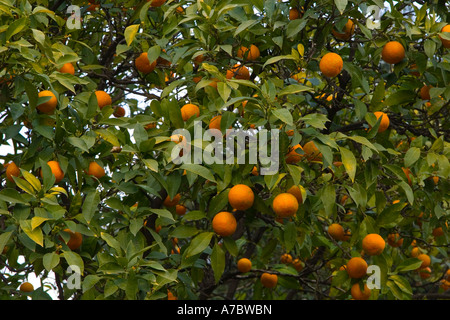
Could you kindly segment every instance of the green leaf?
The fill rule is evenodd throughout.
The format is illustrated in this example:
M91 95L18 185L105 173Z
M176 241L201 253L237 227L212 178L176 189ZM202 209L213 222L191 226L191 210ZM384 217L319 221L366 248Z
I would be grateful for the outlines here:
M341 15L342 15L348 3L348 0L334 0L335 4Z
M223 243L226 249L232 256L236 257L238 254L238 248L235 241L230 237L224 237L223 239Z
M84 263L80 255L75 252L71 251L63 251L63 253L61 254L65 259L67 262L69 266L75 266L79 268L80 269L80 273L83 274L84 270ZM74 270L73 267L72 270Z
M84 278L82 286L82 291L85 292L92 288L99 282L101 278L99 276L95 275L88 275Z
M86 197L83 203L82 209L82 213L85 220L89 223L93 217L97 209L97 207L100 201L100 194L96 191L91 191Z
M11 37L23 30L26 26L28 21L26 17L22 18L17 20L15 20L11 23L6 31L5 35L5 39L6 41L10 40Z
M130 46L134 39L138 31L140 26L139 24L134 24L136 25L131 25L126 28L124 32L124 36L128 47L129 46Z
M419 160L421 153L419 148L415 147L411 147L406 153L404 159L405 168L406 167L410 167L418 160Z
M406 272L416 270L421 266L422 262L422 260L415 258L409 258L407 259L402 261L397 267L395 271L396 272Z
M279 56L273 57L269 59L264 63L263 68L270 64L272 64L278 62L278 61L287 59L294 60L295 58L294 56L290 55L282 55L284 56Z
M198 175L212 182L216 182L216 181L212 172L207 168L201 165L197 164L183 164L180 168Z
M11 230L10 232L5 232L1 234L0 235L0 253L3 252L5 246L9 240L12 234Z
M428 57L428 58L432 59L435 53L436 49L436 44L433 40L429 39L426 39L424 43L424 49L425 53Z
M283 88L277 95L280 96L291 94L294 94L307 91L313 91L314 89L310 87L298 84L293 84Z
M284 244L286 248L286 252L288 252L292 250L296 243L297 239L297 232L296 227L294 222L290 222L288 223L287 223L284 229L283 240L284 238Z
M34 190L30 183L29 183L21 178L14 176L12 176L13 179L17 186L24 191L29 194L33 196L34 194Z
M284 108L282 109L276 109L272 110L272 114L279 119L290 126L293 126L293 118L289 110Z
M27 204L27 200L26 202L24 198L17 190L11 188L7 188L0 191L0 200L2 200L8 203L14 203L12 204L18 203L23 204Z
M213 270L214 274L215 282L218 283L225 269L225 254L221 247L216 243L213 248L211 255L211 266Z
M289 38L293 38L297 36L304 28L306 25L308 21L307 19L296 19L289 22L286 29L286 37Z
M151 170L155 172L158 172L158 162L156 160L150 159L142 159L142 160L147 167Z
M333 208L335 207L336 195L335 186L331 184L329 184L322 189L321 200L325 210L325 214L329 217L333 212Z
M173 217L171 212L166 209L158 209L150 208L149 211L158 215L158 216L166 218L172 221L174 221Z
M43 243L43 234L41 229L39 228L32 229L31 224L31 220L20 220L20 226L21 228L29 238L42 247L44 246Z
M35 216L31 218L31 229L33 230L38 227L43 223L46 221L51 220L50 218Z
M25 170L21 169L20 168L22 175L25 179L37 192L41 191L42 187L40 181L32 174Z
M204 232L199 234L194 238L193 238L189 246L186 251L185 256L187 258L188 258L204 251L209 245L212 238L214 234L213 232Z
M342 162L352 182L354 182L356 172L357 162L356 164L356 159L352 151L344 147L339 147L342 159Z
M161 49L159 45L155 45L155 46L150 47L147 53L147 57L150 63L152 63L157 60L160 55L161 51Z
M386 100L386 105L389 106L399 105L410 102L414 101L416 96L415 92L408 90L398 90L389 96Z
M231 89L226 83L222 82L218 82L217 85L217 89L219 94L225 103L227 101L231 93Z
M58 265L60 261L60 256L54 252L50 252L52 253L48 253L43 256L43 262L44 268L48 271L50 271Z
M240 33L245 30L246 30L250 28L257 23L258 23L258 20L247 20L245 21L238 25L240 26L235 30L234 34L234 38L235 37Z

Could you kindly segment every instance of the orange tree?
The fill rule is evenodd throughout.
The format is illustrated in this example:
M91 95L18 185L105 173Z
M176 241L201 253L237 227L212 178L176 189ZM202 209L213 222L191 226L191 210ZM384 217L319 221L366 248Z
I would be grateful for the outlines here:
M449 278L449 142L450 61L449 4L444 1L387 2L354 0L292 1L259 0L105 1L51 1L14 0L1 2L0 63L0 137L3 163L0 196L1 299L50 298L50 289L60 299L395 299L448 298ZM279 169L270 175L262 175L263 163L174 163L172 155L175 146L188 146L190 142L172 132L182 127L192 134L195 121L221 130L238 129L257 135L262 129L279 130ZM29 290L19 290L31 272L40 277L42 284ZM383 8L381 19L374 19L375 7Z

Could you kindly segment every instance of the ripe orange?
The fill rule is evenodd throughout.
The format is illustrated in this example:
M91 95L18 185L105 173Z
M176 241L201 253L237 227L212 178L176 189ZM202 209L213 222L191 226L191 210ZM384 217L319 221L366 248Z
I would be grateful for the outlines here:
M69 241L66 243L68 247L72 250L76 250L82 245L82 241L83 239L81 233L77 232L73 232L69 229L65 229L62 231L69 233L70 237Z
M181 196L180 194L176 194L172 200L168 195L162 204L167 207L172 207L176 206L179 202L181 198Z
M39 92L38 97L51 97L49 101L40 104L35 107L41 112L47 114L52 114L56 108L57 104L57 100L55 95L51 91L47 90L46 90Z
M238 260L237 264L237 268L241 273L245 273L250 271L252 267L252 264L250 260L246 258L242 258Z
M248 68L244 66L239 64L235 64L232 68L227 70L226 74L226 78L228 79L232 79L233 77L236 79L249 80L250 78L250 74Z
M260 280L263 286L267 288L274 288L277 284L278 278L276 274L263 273L260 278Z
M332 223L328 228L328 232L333 239L338 240L343 240L345 233L344 229L341 225L337 223Z
M237 53L237 57L238 57L245 60L255 60L259 58L260 56L260 52L258 47L252 44L249 49L248 47L242 46L238 49Z
M299 272L303 269L303 265L300 259L297 258L292 261L292 263L293 267Z
M419 274L422 279L427 279L431 277L431 269L428 267L424 268L419 270Z
M186 207L182 205L176 205L175 210L177 215L181 216L185 214L186 212Z
M390 246L394 247L398 247L402 246L403 242L403 238L400 237L399 233L392 233L388 235L387 241Z
M303 202L302 190L304 190L305 189L301 186L294 185L288 189L287 192L295 196L299 204L302 204Z
M343 67L343 62L342 58L338 54L331 52L326 54L325 54L320 61L319 66L320 70L324 76L332 78L336 76L342 71Z
M419 254L417 258L420 260L422 260L422 263L419 269L423 269L429 267L431 263L431 259L429 255L425 254Z
M432 179L435 185L437 185L439 181L439 177L437 176L433 176Z
M385 242L383 238L378 234L372 233L374 234L369 234L365 236L365 237L362 241L362 247L365 253L366 253L371 256L380 255L383 251L385 247Z
M11 162L7 165L6 170L6 176L9 181L14 182L13 176L18 177L20 174L20 170L18 166L13 162Z
M258 176L259 174L257 166L254 166L251 172L252 175L254 176Z
M319 161L322 159L322 155L316 146L313 141L308 141L303 147L303 149L306 155L308 160L313 161Z
M201 64L205 59L205 56L202 54L201 54L197 56L193 59L195 65L197 65L197 66Z
M289 11L289 20L294 20L299 19L303 16L303 12L298 9L299 8L291 8Z
M286 163L289 164L293 164L299 162L303 156L303 154L300 154L296 152L296 149L301 148L299 149L303 150L303 147L299 144L295 146L291 148L290 147L286 156Z
M159 7L163 5L166 1L166 0L147 0L147 2L150 2L151 1L151 7Z
M167 295L168 300L176 300L178 299L172 292L168 290Z
M350 19L349 18L347 22L345 25L344 29L344 33L341 33L337 31L333 28L332 30L332 34L338 39L342 40L346 40L350 39L354 32L355 26L352 20Z
M105 172L104 168L100 166L97 162L93 161L91 162L90 162L88 170L88 175L92 175L96 177L98 179L103 178L101 177L105 176Z
M356 283L352 285L351 290L351 294L354 300L367 300L369 299L371 294L371 290L368 288L367 284L364 284L364 289L365 290L361 291L359 283Z
M418 247L414 247L411 251L411 257L415 257L414 258L418 257L421 253L419 248Z
M289 193L281 193L276 196L273 201L272 206L274 211L277 216L278 217L282 218L289 217L293 216L297 212L299 205L297 200L296 197Z
M379 111L373 113L376 116L377 120L381 117L381 121L378 130L378 132L384 132L388 128L390 123L388 115L386 113Z
M151 129L156 128L156 122L151 123L147 124L144 128L146 129L144 130L147 130Z
M214 117L210 120L209 127L209 129L216 129L220 131L221 129L221 115L218 115Z
M156 60L151 63L148 59L148 55L147 52L142 52L135 60L135 66L139 72L146 74L153 72L156 67L157 63L157 61Z
M441 39L442 45L446 48L450 48L450 40L445 39L440 36L438 37ZM441 29L441 32L446 32L450 33L450 24L449 24L445 26Z
M419 73L417 65L418 64L414 63L410 65L410 74L416 76L416 77L420 77L420 71Z
M215 215L212 221L212 226L215 233L223 237L231 236L236 231L237 223L236 219L235 218L232 213L223 211Z
M290 129L292 130L287 130L286 133L288 136L293 136L295 134L294 130Z
M19 290L23 292L28 292L26 293L34 291L34 288L32 284L28 282L25 282L20 285Z
M113 115L118 118L123 117L125 116L125 112L126 113L124 108L120 106L116 107L116 108L113 114Z
M55 183L59 183L64 177L64 173L60 167L59 163L56 161L55 161L51 160L53 161L48 161L47 164L50 168L52 173L55 177ZM41 173L41 177L43 177L43 173L41 169L40 175Z
M190 118L194 116L197 117L200 115L200 111L198 106L194 105L195 104L187 103L189 104L185 104L181 109L181 112L183 120L186 121L190 119Z
M75 71L75 69L72 63L65 63L59 70L59 72L64 73L68 73L72 75L74 75Z
M97 100L99 108L101 109L106 106L112 104L112 100L109 94L104 91L100 90L96 90L95 93Z
M285 264L289 264L292 263L293 260L291 255L287 253L286 253L281 256L281 263Z
M425 85L423 86L422 86L419 92L419 95L422 100L430 100L431 98L430 93L430 89L434 86L429 85Z
M239 210L246 210L252 207L254 200L254 194L252 190L249 186L243 184L234 185L230 190L228 194L228 200L230 204L234 209Z
M400 62L404 59L405 55L405 50L403 46L400 42L396 41L391 41L387 43L386 43L382 50L381 56L384 61L389 64L396 64Z
M361 278L367 274L367 270L368 266L367 262L363 259L359 257L353 257L347 262L346 269L348 274L350 278L358 279Z

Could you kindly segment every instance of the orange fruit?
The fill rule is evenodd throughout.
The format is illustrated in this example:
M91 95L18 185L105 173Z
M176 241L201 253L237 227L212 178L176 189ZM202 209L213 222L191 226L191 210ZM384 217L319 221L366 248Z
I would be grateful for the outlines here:
M230 190L228 194L228 200L230 204L234 209L239 210L246 210L252 207L254 200L254 194L252 190L249 186L243 184L234 185Z
M154 7L159 7L163 5L166 1L166 0L147 0L147 2L150 2L151 1L151 5L149 6Z
M288 189L287 192L295 196L299 204L301 204L303 203L303 199L302 192L303 187L300 187L296 185L294 185Z
M260 278L260 280L263 286L267 288L274 288L277 284L278 278L276 274L263 273Z
M399 233L392 233L388 235L387 241L390 246L394 247L398 247L402 246L403 242L403 238L400 237Z
M64 229L63 231L68 233L70 236L70 238L68 242L66 243L68 247L72 250L76 250L82 245L82 241L83 239L81 233L77 232L73 232L69 229Z
M303 150L303 147L299 144L296 145L296 146L289 148L288 152L286 156L286 163L289 164L293 164L299 162L303 156L303 154L300 154L296 152L296 149L301 148L299 149Z
M411 185L412 185L412 181L410 176L411 172L409 168L406 168L402 167L402 169L405 174L407 178L408 184Z
M74 75L75 71L75 69L72 63L65 63L59 70L59 72L64 73L68 73L72 75Z
M113 115L118 118L123 117L125 116L125 112L126 113L124 108L120 106L116 107L116 108L113 114Z
M51 91L47 90L46 90L39 92L38 97L51 97L49 101L40 104L35 107L41 112L47 114L52 114L56 108L57 104L57 100L55 95Z
M245 273L250 271L252 267L252 264L250 260L246 258L242 258L238 260L237 264L237 268L241 273Z
M337 223L332 223L328 228L328 232L331 237L336 240L342 240L344 237L345 233L344 229L341 225Z
M28 282L25 282L20 285L19 290L23 292L27 292L26 293L34 291L34 288L32 284Z
M356 300L367 300L369 299L371 294L371 290L368 288L367 284L364 284L364 289L362 292L359 283L356 283L352 285L351 290L351 296Z
M296 214L297 211L299 206L298 202L295 196L289 193L281 193L276 196L273 201L272 206L274 211L277 216L281 218L290 217Z
M377 120L381 117L381 121L378 130L378 132L384 132L388 128L390 123L388 115L386 113L379 111L373 113L376 116Z
M258 176L259 175L258 168L255 166L254 166L251 172L252 175L254 176Z
M359 257L353 257L347 262L346 269L348 274L350 278L357 279L364 277L367 273L368 264L365 260Z
M193 59L195 65L199 65L205 60L205 56L202 54L201 54L197 56Z
M437 176L433 176L432 179L435 185L437 185L439 181L439 177Z
M420 260L422 260L422 263L419 269L423 269L429 267L431 263L431 259L429 255L425 254L420 254L416 257Z
M343 61L340 55L339 55L335 53L331 52L326 54L321 58L319 65L320 70L324 76L332 78L336 76L342 71L343 67Z
M216 129L220 131L221 129L221 115L218 115L214 117L210 120L209 127L209 129Z
M14 182L13 176L18 177L20 174L20 170L18 166L13 162L11 162L7 165L6 170L6 176L9 181Z
M101 177L105 176L105 172L104 168L100 166L97 162L93 161L91 162L90 162L88 170L88 175L92 175L96 177L98 179L103 178Z
M245 60L255 60L259 58L260 56L260 52L258 47L252 44L249 49L248 47L242 46L238 49L237 53L237 57L238 57Z
M441 39L442 45L446 48L450 48L450 40L445 39L440 36L438 37ZM450 24L449 24L445 26L441 29L441 32L446 32L450 33Z
M338 39L343 40L348 40L352 36L354 32L355 26L352 20L350 19L349 18L346 24L345 23L344 32L342 33L339 32L333 28L332 30L332 34Z
M425 85L423 86L422 86L419 92L419 95L422 100L430 100L431 98L430 93L430 89L434 87L430 85Z
M293 136L295 134L294 130L290 129L292 130L287 130L286 133L288 136Z
M419 274L422 279L427 279L431 277L431 269L428 267L425 268L420 270L419 269Z
M366 253L371 256L380 255L383 251L385 247L385 242L383 238L378 234L372 233L374 234L369 234L365 236L365 237L362 241L362 247L365 253Z
M313 161L319 161L322 159L322 155L318 149L313 141L308 141L303 147L303 151L304 151L306 155L308 160Z
M416 76L416 77L420 77L420 71L419 73L417 65L418 64L414 63L410 65L410 74Z
M168 195L165 199L163 203L164 206L168 207L172 207L176 206L179 202L181 198L181 196L180 194L176 194L172 200Z
M287 253L286 253L281 256L281 263L285 264L289 264L292 263L293 260L291 255Z
M415 258L419 256L421 253L419 248L418 247L414 247L411 251L411 257L415 257Z
M292 261L292 263L293 267L299 272L303 269L303 265L300 259L297 258Z
M64 173L60 167L59 163L56 161L55 161L51 160L53 161L48 161L47 164L50 168L52 173L55 177L55 183L59 183L64 177ZM43 173L41 169L41 177L43 177Z
M187 103L189 104L185 104L181 109L181 112L183 120L186 121L190 119L190 118L194 116L197 117L200 115L200 111L198 106L194 105L195 104Z
M167 294L167 300L176 300L178 299L171 291L167 290L168 291Z
M135 60L135 66L137 70L144 74L147 74L153 72L156 67L157 63L157 61L156 60L151 63L148 59L148 55L147 52L142 52Z
M386 43L383 48L381 53L381 57L386 63L391 64L396 64L400 62L404 59L405 55L405 50L403 46L400 42L396 41L391 41L387 43Z
M151 129L156 128L156 123L154 122L155 123L151 123L147 124L144 128L146 129L144 130L148 130Z
M294 20L299 19L303 16L303 12L298 9L299 8L291 8L289 11L289 20Z
M226 78L229 79L235 78L236 79L249 80L250 78L250 74L248 68L244 66L239 64L235 64L232 68L227 70L226 74Z
M112 104L112 100L109 94L104 91L100 90L96 90L95 93L97 100L99 108L101 109L106 106Z
M236 231L237 223L236 219L235 218L232 213L223 211L215 215L212 221L212 226L215 233L223 237L231 236Z
M177 215L181 216L185 214L186 212L186 207L182 205L176 205L175 210Z

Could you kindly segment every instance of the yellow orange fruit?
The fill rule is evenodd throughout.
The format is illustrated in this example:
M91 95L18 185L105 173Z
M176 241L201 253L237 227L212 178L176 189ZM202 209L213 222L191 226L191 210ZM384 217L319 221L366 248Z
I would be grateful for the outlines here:
M198 106L194 105L195 104L187 103L189 104L185 104L181 109L181 112L183 120L186 121L190 119L190 118L194 116L197 117L200 115L200 111Z
M299 162L303 156L303 154L300 154L295 151L300 148L302 151L303 149L303 147L299 144L296 145L296 146L289 148L288 152L286 155L286 163L289 164L293 164Z
M448 48L450 48L450 40L445 39L440 36L439 37L442 43L443 47ZM450 24L449 24L445 26L441 29L441 32L445 32L450 33Z
M300 186L294 185L288 189L287 192L295 196L299 204L302 204L303 202L303 192L305 192L303 186Z
M236 219L235 218L232 213L224 211L215 215L212 221L212 226L215 233L223 237L231 236L236 231L237 223Z
M142 52L135 60L135 66L137 70L144 74L147 74L153 72L156 67L157 63L157 61L156 60L151 63L148 59L148 53L146 52Z
M236 79L249 80L250 78L250 74L248 69L246 66L238 64L235 64L232 68L227 70L226 74L226 78L229 79L235 78Z
M303 150L305 153L308 160L313 161L319 161L321 160L323 156L322 155L313 141L309 141L303 146Z
M282 261L280 262L284 264L288 264L292 263L293 259L291 255L287 253L286 253L282 255L280 260Z
M424 268L419 270L419 274L422 279L427 279L431 277L431 269L428 267Z
M434 87L430 85L425 85L423 86L422 86L419 92L419 95L422 100L430 100L431 98L430 93L430 89Z
M99 108L101 109L104 107L112 104L112 100L109 94L102 90L96 90L95 93L97 100Z
M259 174L257 166L254 166L251 172L252 175L254 176L258 176Z
M13 176L18 177L20 174L20 170L18 166L13 162L11 162L7 165L6 170L6 176L9 181L14 182Z
M27 293L32 292L34 291L34 287L31 283L27 282L25 282L21 284L19 288L20 291L25 292Z
M332 223L328 228L328 232L331 237L336 240L343 240L345 233L344 229L341 225L337 223Z
M404 59L405 55L405 50L403 46L400 42L396 41L391 41L387 43L386 43L383 48L381 53L381 57L386 63L391 64L396 64L400 62Z
M260 51L258 47L252 44L249 49L248 47L242 46L238 49L237 53L237 57L238 57L245 60L255 60L259 58L260 56Z
M415 257L414 258L418 257L421 253L420 249L418 247L414 247L411 251L411 257Z
M234 209L239 210L246 210L252 207L254 200L254 194L252 190L249 186L243 184L234 185L230 190L228 194L228 200L230 204Z
M357 257L353 257L348 261L346 266L346 270L350 278L357 279L364 277L367 273L368 264L367 263L363 258Z
M289 13L289 20L294 20L299 19L303 16L303 12L297 8L290 8Z
M176 205L175 210L177 215L181 216L185 214L186 212L186 207L182 205Z
M292 261L292 263L293 267L297 270L296 271L300 272L303 268L303 264L301 260L297 258Z
M117 108L116 106L114 113L113 112L114 117L121 118L119 117L124 117L126 112L124 108L120 106L118 106Z
M98 179L103 178L101 177L105 176L105 172L104 168L100 166L97 162L93 161L89 163L88 174L89 175L95 176Z
M331 52L326 54L321 58L319 65L320 70L324 76L331 78L337 76L342 71L343 67L343 61L340 55L339 55L335 53Z
M400 237L399 233L390 233L388 236L387 240L388 244L392 247L398 247L402 246L404 239Z
M344 27L343 33L339 32L334 28L332 30L332 34L338 39L342 40L346 40L350 39L354 32L355 26L352 20L350 19L348 19L348 20Z
M64 173L61 168L58 162L53 160L52 161L48 161L47 164L50 168L52 173L55 177L55 183L59 183L64 177ZM43 177L43 173L41 169L41 177Z
M242 273L246 273L250 271L252 267L252 264L250 260L246 258L242 258L238 260L237 265L237 269Z
M178 300L178 299L172 292L168 290L167 295L167 300Z
M299 206L298 202L295 196L289 193L281 193L276 196L273 201L272 206L273 209L277 217L281 218L290 217L296 214L297 211Z
M65 63L59 70L59 72L64 73L68 73L72 75L74 75L75 71L75 69L72 63Z
M68 247L72 250L76 250L81 247L83 238L82 239L82 234L78 232L73 232L69 229L65 229L62 231L67 232L70 236L69 241L66 243Z
M169 207L175 207L179 202L181 198L181 196L179 193L175 195L173 199L171 199L169 195L166 197L163 203L164 206Z
M214 117L210 120L209 127L209 129L216 129L220 131L221 129L221 120L222 116L220 115L218 115Z
M269 288L273 288L277 285L278 279L277 274L263 273L260 278L261 283L264 287Z
M378 234L373 233L365 236L362 242L362 247L365 253L371 256L380 255L383 251L385 247L385 242L383 238Z
M356 300L367 300L369 299L371 294L371 290L368 288L367 284L364 284L364 288L365 289L361 290L359 283L356 283L352 285L351 290L351 296Z
M379 133L384 132L388 128L390 123L388 115L386 113L379 111L375 112L374 113L374 114L377 119L378 120L381 116L381 121L378 130Z
M431 263L431 259L429 255L425 254L421 253L423 254L420 254L416 257L420 260L422 260L422 265L421 263L420 269L423 269L429 267Z
M53 92L52 92L48 90L44 90L44 91L39 92L38 97L51 97L49 101L40 104L35 107L41 112L47 114L52 114L56 108L57 104L57 100L56 97Z

